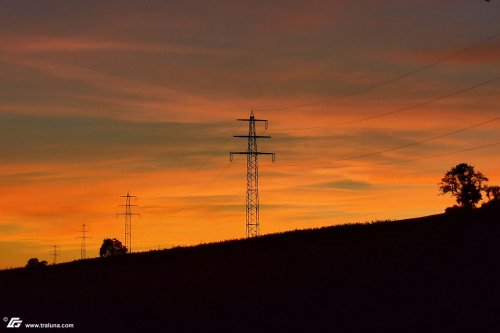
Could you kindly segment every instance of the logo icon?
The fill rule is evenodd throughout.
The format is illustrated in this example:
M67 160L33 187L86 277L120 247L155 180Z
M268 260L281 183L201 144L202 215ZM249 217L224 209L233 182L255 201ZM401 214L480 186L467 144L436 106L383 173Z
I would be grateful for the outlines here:
M22 322L19 317L12 317L7 325L7 328L19 328Z

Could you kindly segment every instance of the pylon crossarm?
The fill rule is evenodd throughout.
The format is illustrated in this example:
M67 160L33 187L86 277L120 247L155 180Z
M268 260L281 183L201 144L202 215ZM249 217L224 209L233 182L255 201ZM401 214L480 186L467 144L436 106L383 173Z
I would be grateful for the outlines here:
M271 155L272 157L272 162L274 163L276 159L276 154L274 153L261 152L257 152L257 155Z
M251 118L249 119L235 119L238 121L255 121L266 122L267 124L268 120L266 119L257 119Z
M233 159L233 155L248 155L248 152L230 152L230 160L232 163Z

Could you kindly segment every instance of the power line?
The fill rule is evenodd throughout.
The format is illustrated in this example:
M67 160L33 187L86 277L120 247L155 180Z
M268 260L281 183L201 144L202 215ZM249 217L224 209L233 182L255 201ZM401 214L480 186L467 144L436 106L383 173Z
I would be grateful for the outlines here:
M443 157L460 153L488 148L493 146L500 145L500 142L496 142L488 144L473 147L456 151L445 153L444 153L429 155L417 158L404 160L389 162L381 163L379 163L383 165L398 164L412 162L426 159Z
M500 36L500 32L477 42L447 56L445 56L433 62L417 68L392 78L372 85L362 89L356 90L340 95L331 98L320 100L319 101L291 106L256 109L253 110L258 111L280 111L289 110L306 107L318 105L342 99L363 93L389 84L430 68L464 53L476 47Z
M309 167L328 168L334 168L338 169L341 168L364 167L367 165L373 166L386 165L399 164L411 162L428 159L443 157L461 153L471 151L483 149L495 146L500 144L500 142L496 142L492 143L468 148L451 152L428 155L417 158L411 159L388 162L363 164L363 165L336 166L327 165L323 166L315 165L307 165ZM306 166L306 165L294 164L283 164L279 163L275 166L282 167L302 167Z
M236 163L228 163L222 170L209 180L201 185L194 191L191 194L191 199L196 199L200 198L200 192L208 187L217 180L239 161L240 157L239 155L234 162ZM231 137L229 137L221 144L216 148L212 155L207 158L187 177L185 177L185 181L181 184L183 185L187 183L187 179L191 179L195 175L209 162L214 158L231 139ZM181 208L173 213L170 217L175 217L179 215L186 208ZM238 129L242 126L236 126Z
M201 197L200 192L208 187L223 175L232 167L237 163L232 163L228 162L224 168L212 178L208 181L199 186L197 190L193 192L191 196L189 197L192 199L197 199ZM180 213L186 209L185 205L184 207L179 209L171 215L171 217L175 217L179 215ZM238 156L235 161L235 162L239 162L238 161L240 157Z
M330 162L323 162L312 164L307 165L293 164L286 164L278 163L277 166L292 166L315 167L333 167L326 164L333 162L339 162L352 160L371 156L378 155L388 152L406 148L428 142L432 141L466 131L496 121L500 119L500 117L497 117L456 130L439 135L414 142L374 152L352 156L347 158L337 159Z
M188 181L188 179L192 179L193 177L194 176L212 160L215 158L222 149L231 139L231 137L228 137L223 143L216 147L212 154L204 160L202 162L199 166L195 169L186 177L184 177L184 180L179 186L187 185L186 184ZM217 179L220 176L216 176ZM203 136L199 136L200 138ZM214 180L210 181L211 182Z
M463 128L436 136L428 138L415 142L387 149L371 153L354 156L347 158L336 160L337 161L345 161L350 160L367 157L384 153L401 149L417 145L449 136L474 128L496 121L500 119L500 116L492 119Z
M201 185L194 191L190 195L191 199L196 199L200 198L200 192L209 187L213 183L217 180L239 161L240 157L239 155L234 162L236 163L228 163L222 170L209 180ZM221 144L216 148L212 155L207 158L187 177L186 176L182 185L187 184L187 179L192 179L194 175L195 175L209 162L214 158L231 139L231 137L229 137ZM179 215L183 211L185 210L185 207L179 209L172 214L171 217L175 217ZM241 124L240 126L234 126L239 129L241 128Z
M500 77L495 77L495 78L487 80L466 88L444 95L434 98L430 100L418 103L405 107L388 112L386 112L367 117L345 122L336 123L310 127L293 129L289 129L286 131L299 131L317 129L346 125L352 124L365 121L385 117L394 114L417 108L437 102L472 90L491 83L496 81L500 79Z

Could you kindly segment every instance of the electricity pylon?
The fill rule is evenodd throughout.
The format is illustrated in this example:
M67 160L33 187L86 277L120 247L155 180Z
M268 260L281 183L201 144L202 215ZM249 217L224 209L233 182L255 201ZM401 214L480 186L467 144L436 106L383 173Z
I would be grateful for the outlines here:
M86 259L86 239L89 239L93 237L89 237L85 235L88 231L87 227L89 226L85 224L82 224L82 228L81 230L82 236L77 237L77 239L81 239L81 259Z
M125 246L128 250L129 254L130 253L132 252L131 241L131 224L132 216L134 215L138 216L140 214L134 213L132 213L131 208L132 207L136 206L138 205L131 204L131 198L137 198L137 196L133 196L129 194L129 192L128 191L127 195L121 196L119 197L126 198L126 202L125 205L120 205L121 207L125 207L125 213L120 213L116 215L124 215L125 217Z
M57 249L60 246L54 245L53 246L53 263L54 265L57 264L57 258L59 255L59 253Z
M264 122L266 130L268 127L268 120L260 119L255 119L253 111L251 111L249 119L237 119L237 121L249 121L249 130L248 135L238 135L233 137L244 138L248 138L248 148L246 152L230 152L230 160L233 161L233 155L236 154L247 155L247 181L246 204L246 238L259 236L259 203L258 180L258 155L272 155L272 161L275 162L275 153L261 152L257 151L257 139L262 138L272 138L269 136L256 136L256 122Z

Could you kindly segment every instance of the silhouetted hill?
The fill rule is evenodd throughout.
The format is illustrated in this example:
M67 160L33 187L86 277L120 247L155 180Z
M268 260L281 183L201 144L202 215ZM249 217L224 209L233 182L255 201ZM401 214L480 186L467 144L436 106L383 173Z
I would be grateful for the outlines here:
M271 235L252 239L136 254L103 260L95 259L58 265L37 271L19 269L0 272L0 316L19 316L27 322L73 323L82 331L243 332L361 332L480 332L500 330L500 210L497 204L482 209L450 215L438 215L395 222L349 225Z

